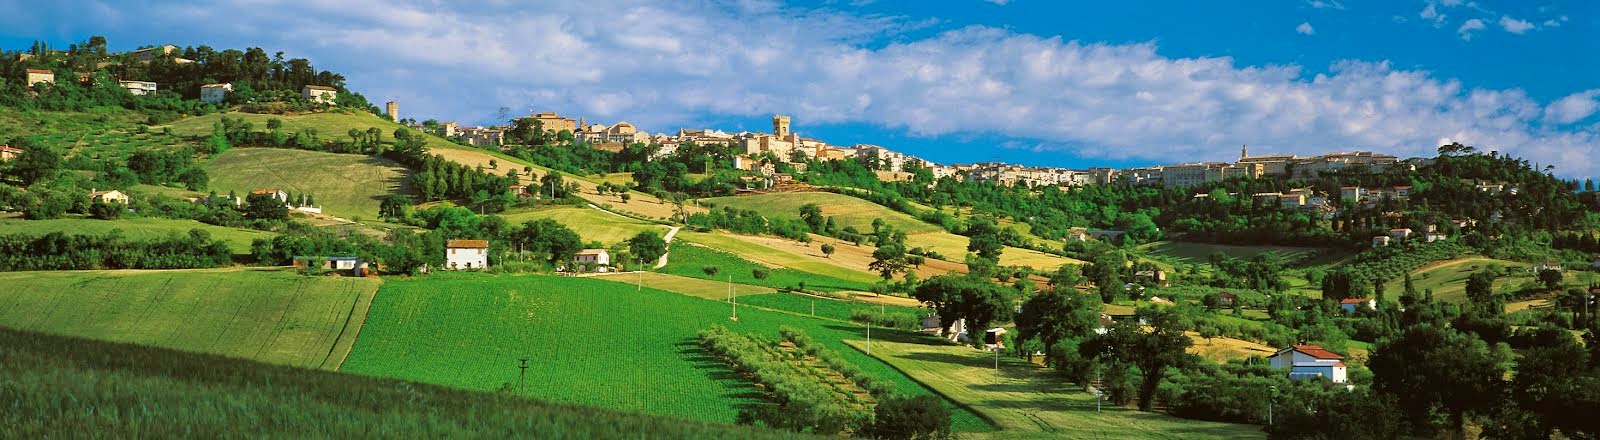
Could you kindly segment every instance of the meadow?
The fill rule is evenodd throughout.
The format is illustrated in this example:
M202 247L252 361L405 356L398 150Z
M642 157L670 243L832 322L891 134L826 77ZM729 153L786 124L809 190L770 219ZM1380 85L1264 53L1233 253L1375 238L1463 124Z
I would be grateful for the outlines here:
M1478 257L1473 257L1446 261L1430 265L1412 272L1413 283L1418 293L1432 289L1437 300L1461 304L1466 303L1466 280L1472 273L1494 266L1511 269L1512 275L1498 277L1493 285L1496 292L1504 292L1528 282L1538 280L1530 270L1531 264L1512 261ZM1398 298L1404 291L1404 277L1388 281L1384 286L1388 298Z
M748 295L761 295L774 293L778 290L769 287L744 284L732 284L722 281L686 277L654 272L640 272L636 271L596 275L595 279L631 285L637 287L647 287L717 301L727 301L730 296L730 287L741 299Z
M724 231L713 233L701 233L682 229L676 237L688 243L697 244L733 254L748 260L770 266L788 268L864 284L876 283L882 279L875 273L867 271L872 248L865 246L858 247L838 240L812 234L813 243L804 243L772 236L739 235ZM823 243L833 243L836 248L836 254L829 256L822 254L820 248Z
M907 314L920 317L927 315L931 311L919 308L867 303L841 299L819 298L790 293L771 293L758 295L740 296L738 300L740 305L749 305L842 321L850 321L853 311L859 310L863 311Z
M775 288L798 288L803 284L805 289L829 291L848 290L862 291L869 290L871 285L858 279L848 280L813 272L763 265L722 250L682 242L676 239L670 246L669 262L667 266L659 270L664 273L686 277L725 281L731 277L731 282L742 284L765 286ZM752 275L755 269L767 270L769 274L766 279L757 279ZM707 275L703 269L708 266L714 266L720 269L716 275ZM702 235L697 234L690 240L698 242ZM686 233L680 231L678 238L683 239Z
M244 436L274 438L557 438L634 439L646 434L652 438L797 438L784 432L627 413L591 407L581 407L402 381L296 368L202 354L28 332L0 327L0 364L6 367L0 378L0 390L4 390L6 423L0 424L0 438L108 437L113 438L230 438Z
M607 246L623 242L641 232L650 231L664 237L670 228L666 226L617 215L597 209L584 207L559 206L529 210L518 209L498 214L510 224L519 225L525 222L540 219L551 219L568 226L578 233L584 242L597 241Z
M879 219L899 230L908 233L943 231L941 227L927 223L908 215L860 198L828 192L802 192L798 193L773 193L744 196L723 197L703 199L702 203L741 210L753 210L770 217L798 219L800 206L814 203L821 207L823 215L834 217L837 225L841 228L852 226L864 233L870 233L872 220Z
M0 274L0 324L17 329L207 353L307 368L336 369L353 345L380 281L366 278L305 277L284 269L228 269L195 270L6 272Z
M36 143L56 148L68 153L69 158L79 157L92 160L123 160L134 151L149 150L169 150L193 143L187 139L177 136L166 136L158 129L149 129L141 133L138 128L149 120L145 114L122 109L101 107L79 112L24 111L8 108L0 112L0 139L24 136L33 137Z
M117 220L103 220L73 216L63 218L42 220L27 220L12 216L0 216L0 233L39 235L56 232L72 235L101 235L119 229L123 236L132 240L144 240L164 238L170 235L187 235L191 229L204 230L211 234L211 238L226 241L235 254L249 254L252 240L259 238L271 238L276 233L239 228L232 228L207 224L192 220L129 217Z
M408 379L474 390L494 390L518 384L518 358L528 357L527 394L540 399L730 424L740 409L757 401L761 393L695 345L696 333L717 323L739 332L775 334L781 324L795 327L841 353L849 362L893 384L899 392L918 396L930 392L882 363L844 347L841 340L862 338L865 328L756 309L740 308L738 321L731 320L729 304L648 288L590 278L464 274L445 274L410 280L391 280L384 285L343 372ZM955 426L962 431L983 431L989 426L969 412L956 411ZM879 331L873 337L919 338L915 334Z
M204 166L211 177L210 188L220 195L235 191L242 197L257 189L280 189L296 194L309 193L326 214L349 219L377 219L381 197L392 193L407 194L412 193L409 180L410 171L401 164L380 157L299 150L264 148L235 148L217 156Z
M1259 427L1176 418L1166 415L1104 405L1101 412L1096 412L1096 398L1082 388L1055 377L1047 369L1007 356L999 357L1000 370L994 370L995 358L990 354L963 346L876 340L871 345L872 355L953 400L961 402L995 423L1001 429L995 432L974 434L973 438L1015 439L1020 438L1143 439L1265 438ZM867 347L859 341L849 341L857 354Z

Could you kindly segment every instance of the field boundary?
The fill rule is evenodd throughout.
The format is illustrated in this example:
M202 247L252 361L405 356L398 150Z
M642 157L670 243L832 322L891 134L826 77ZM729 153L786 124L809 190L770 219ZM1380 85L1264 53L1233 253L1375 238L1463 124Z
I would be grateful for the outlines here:
M381 279L379 285L371 291L371 294L362 293L358 294L352 304L350 313L346 314L346 321L339 334L331 345L328 354L323 361L320 368L332 371L339 371L343 364L348 358L359 336L382 284ZM329 363L336 352L342 352L335 363L330 368ZM353 321L355 327L354 332L347 339L345 335L349 332ZM358 311L360 319L356 319Z

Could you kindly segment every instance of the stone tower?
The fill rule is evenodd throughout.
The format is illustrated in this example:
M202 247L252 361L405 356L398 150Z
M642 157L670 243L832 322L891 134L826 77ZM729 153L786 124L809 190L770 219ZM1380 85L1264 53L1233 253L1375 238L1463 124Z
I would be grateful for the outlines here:
M1242 145L1241 149L1241 153L1240 160L1243 160L1249 157L1247 145Z
M790 117L783 115L775 115L773 118L773 133L776 137L783 138L789 137L790 129Z
M397 101L390 101L386 103L386 110L390 117L392 121L398 123L400 119L398 113L398 105Z

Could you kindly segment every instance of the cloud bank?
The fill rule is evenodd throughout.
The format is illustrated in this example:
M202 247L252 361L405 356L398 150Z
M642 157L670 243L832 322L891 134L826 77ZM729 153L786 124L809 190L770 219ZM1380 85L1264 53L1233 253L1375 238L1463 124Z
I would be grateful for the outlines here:
M204 8L162 7L124 11L123 22L176 29L196 44L231 35L243 44L286 49L350 76L352 85L375 101L399 99L402 115L489 123L500 106L519 114L532 110L553 110L599 122L625 119L651 131L671 131L721 117L760 117L777 112L793 115L797 124L865 123L922 136L957 136L1028 144L1090 158L1157 162L1232 158L1241 143L1255 151L1312 154L1333 150L1375 150L1404 155L1429 155L1442 141L1453 140L1557 165L1562 175L1596 175L1600 127L1593 123L1596 91L1581 92L1552 103L1538 103L1520 91L1472 88L1423 70L1396 68L1383 61L1341 60L1324 74L1306 75L1298 65L1240 65L1228 57L1177 58L1162 55L1155 43L1119 44L1062 40L982 25L941 30L897 17L860 16L824 9L796 9L758 1L661 6L645 2L556 2L536 8L495 1L444 7L431 2L399 3L372 0L259 7L254 0L234 0Z

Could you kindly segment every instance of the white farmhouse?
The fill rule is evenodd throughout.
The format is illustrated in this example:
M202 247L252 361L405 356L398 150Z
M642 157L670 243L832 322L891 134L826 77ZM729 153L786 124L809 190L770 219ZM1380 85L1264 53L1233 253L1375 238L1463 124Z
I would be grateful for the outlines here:
M481 269L487 267L487 256L488 240L448 240L446 254L447 258L446 268L452 270L462 270Z
M337 90L331 87L316 85L305 85L302 89L302 98L307 101L312 102L317 102L331 104L335 101L337 94Z
M231 83L224 83L220 84L207 84L202 86L200 92L201 101L205 103L216 104L220 104L225 100L228 93L232 91Z
M91 189L89 196L92 202L105 203L119 203L126 205L130 203L130 197L121 191L113 189L110 190L98 191Z
M141 96L155 92L158 88L158 83L147 81L124 80L119 82L119 86L128 90L135 95Z
M50 70L38 69L27 69L25 82L29 87L41 83L45 83L54 84L55 81L54 72Z
M579 267L591 270L602 272L606 271L606 267L610 266L610 256L607 250L603 249L585 249L575 254L574 261Z
M1346 383L1346 367L1342 362L1343 356L1328 351L1317 345L1296 345L1280 350L1269 358L1269 364L1275 368L1290 368L1289 379L1296 380L1323 377L1334 383Z

